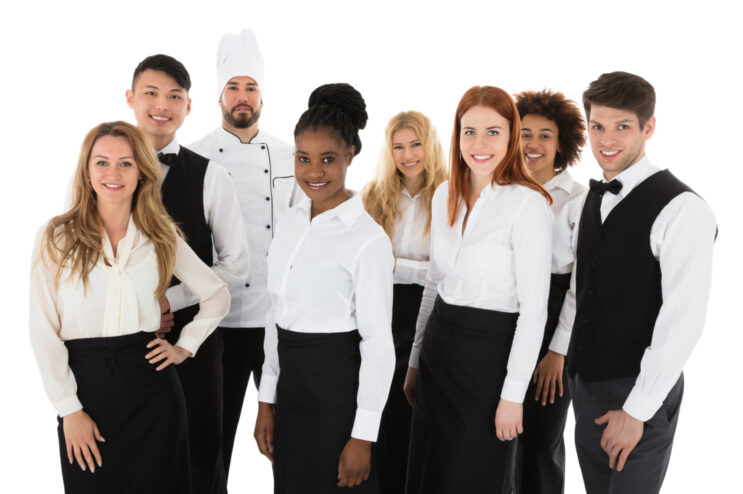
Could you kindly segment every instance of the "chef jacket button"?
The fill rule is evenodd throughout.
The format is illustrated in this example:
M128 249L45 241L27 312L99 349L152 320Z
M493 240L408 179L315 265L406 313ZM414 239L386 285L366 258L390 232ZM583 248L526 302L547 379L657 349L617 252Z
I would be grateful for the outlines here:
M265 149L265 145L261 145L261 149Z
M266 225L266 228L269 229L272 227L270 225Z
M245 283L245 287L250 287L250 284L249 283Z
M220 153L224 151L223 150L222 148L219 148L219 151Z
M264 173L268 173L270 171L268 169L264 169Z
M270 201L270 197L267 196L265 199L266 201Z

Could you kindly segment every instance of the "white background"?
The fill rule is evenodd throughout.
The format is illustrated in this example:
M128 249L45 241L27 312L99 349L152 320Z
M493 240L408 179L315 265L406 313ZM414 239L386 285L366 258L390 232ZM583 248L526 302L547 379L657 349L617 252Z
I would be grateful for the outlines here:
M739 354L743 343L739 313L741 266L741 209L737 196L741 179L740 51L743 43L733 2L585 2L424 2L250 2L134 2L17 2L0 8L0 96L2 160L2 282L3 344L0 372L2 378L0 492L62 493L54 410L46 398L27 337L27 282L33 236L41 224L60 211L82 138L98 122L117 119L135 121L123 98L135 66L144 56L166 52L182 61L191 72L193 108L179 135L179 142L189 144L219 125L215 65L216 47L221 35L248 26L256 30L266 62L262 128L287 141L312 89L325 82L347 81L365 96L371 120L362 135L364 149L349 171L349 185L356 190L372 177L387 120L401 110L415 109L427 113L439 130L444 146L448 150L455 107L462 93L472 85L493 84L510 92L551 87L578 101L589 82L605 71L624 70L640 74L654 85L658 94L657 129L646 150L656 165L669 168L705 198L716 213L720 229L715 254L714 279L705 331L686 368L686 392L664 492L740 492L737 483L741 455ZM256 393L251 384L233 459L230 492L271 492L270 464L258 455L252 437ZM568 493L584 491L571 441L572 421L568 426ZM598 168L588 149L573 174L581 181L598 176Z

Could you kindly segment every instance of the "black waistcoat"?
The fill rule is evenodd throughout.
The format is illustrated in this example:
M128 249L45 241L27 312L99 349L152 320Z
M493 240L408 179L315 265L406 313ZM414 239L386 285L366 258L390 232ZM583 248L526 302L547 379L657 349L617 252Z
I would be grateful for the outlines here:
M581 215L577 249L576 292L577 311L568 354L569 374L573 377L577 372L585 381L593 381L637 376L640 371L640 363L645 350L650 344L657 316L662 304L661 277L660 264L652 253L649 239L652 225L663 208L676 196L691 189L674 177L667 169L653 175L636 186L608 215L603 224L596 215L595 202L602 199L597 193L589 192Z
M209 160L186 148L181 146L178 155L178 163L170 167L161 188L163 203L168 213L182 231L188 244L201 260L209 267L213 264L213 248L211 230L205 219L203 197L204 180ZM198 305L176 312L176 327L181 327L192 319L198 310ZM181 282L174 277L171 286Z

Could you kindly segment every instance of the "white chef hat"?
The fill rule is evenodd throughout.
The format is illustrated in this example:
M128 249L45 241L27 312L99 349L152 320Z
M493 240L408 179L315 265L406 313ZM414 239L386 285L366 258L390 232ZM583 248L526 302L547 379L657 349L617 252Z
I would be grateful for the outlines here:
M247 28L236 34L225 34L219 44L217 62L217 79L220 98L227 81L237 76L249 76L257 82L259 89L263 90L264 74L264 62L257 39L253 31Z

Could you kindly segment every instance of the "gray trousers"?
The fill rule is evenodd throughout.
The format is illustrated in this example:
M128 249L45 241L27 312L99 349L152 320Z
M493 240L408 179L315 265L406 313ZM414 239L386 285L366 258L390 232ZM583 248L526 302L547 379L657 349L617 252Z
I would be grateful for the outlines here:
M650 494L659 492L668 466L683 393L683 373L667 396L662 406L649 421L645 422L643 436L628 458L624 468L621 472L609 468L609 455L602 450L600 443L606 425L595 425L594 420L609 411L621 409L637 379L631 378L593 382L586 382L576 375L569 383L573 398L573 407L575 415L575 445L587 494Z

